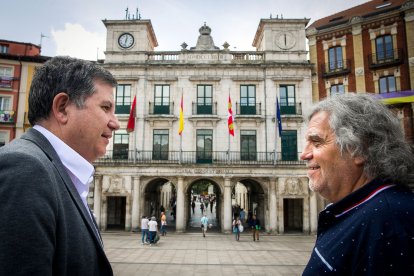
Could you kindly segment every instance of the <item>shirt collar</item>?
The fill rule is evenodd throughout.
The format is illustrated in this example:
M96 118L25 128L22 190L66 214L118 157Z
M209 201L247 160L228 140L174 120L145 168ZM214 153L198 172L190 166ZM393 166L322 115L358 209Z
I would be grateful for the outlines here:
M39 125L35 125L33 128L42 133L51 144L57 153L61 161L66 168L74 175L78 178L81 183L85 185L89 184L94 173L94 168L92 164L91 164L79 154L66 144L54 134L45 128Z

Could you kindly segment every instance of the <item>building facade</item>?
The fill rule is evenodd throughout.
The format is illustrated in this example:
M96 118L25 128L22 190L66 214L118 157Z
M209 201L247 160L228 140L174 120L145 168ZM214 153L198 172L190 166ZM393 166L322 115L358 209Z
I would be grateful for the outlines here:
M350 92L367 93L372 93L389 105L399 118L404 129L407 141L414 144L413 117L414 83L414 0L397 0L393 1L373 0L321 19L317 20L307 28L306 33L309 42L310 62L315 65L312 71L312 82L313 100L318 101L335 93L346 93Z
M4 40L0 40L0 146L5 145L15 138L19 137L25 130L29 126L27 118L27 98L35 68L45 62L48 58L40 55L41 47L30 43L26 43Z
M190 47L184 42L180 51L153 51L159 45L150 20L139 19L129 20L103 20L107 29L106 58L102 63L118 80L116 95L116 111L122 128L114 133L113 142L105 156L95 162L95 179L90 192L89 200L102 231L117 226L127 231L139 228L142 215L158 215L161 204L174 214L173 226L177 232L188 231L191 214L192 186L208 181L215 193L217 228L220 232L230 233L235 204L243 206L246 212L257 215L266 231L281 234L292 231L308 234L316 232L317 214L324 206L324 202L308 188L305 163L299 160L305 128L303 115L312 102L311 66L307 58L305 28L309 19L260 19L253 43L257 51L232 51L226 41L221 48L215 45L211 29L205 24L200 27L196 46ZM229 134L229 105L233 113L234 136ZM280 103L281 133L278 126L276 102ZM132 115L134 126L132 133L127 131L127 124ZM183 111L183 131L179 136L180 120L180 110ZM136 110L130 110L135 98Z

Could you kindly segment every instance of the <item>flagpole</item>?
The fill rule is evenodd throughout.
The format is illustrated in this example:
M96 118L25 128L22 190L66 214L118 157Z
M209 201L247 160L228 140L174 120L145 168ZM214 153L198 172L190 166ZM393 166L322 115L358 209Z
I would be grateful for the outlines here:
M277 109L278 111L277 103L278 105L277 97L278 97L276 93L276 98L275 121L275 128L274 151L274 165L276 165L277 161L277 148L278 132L278 126Z

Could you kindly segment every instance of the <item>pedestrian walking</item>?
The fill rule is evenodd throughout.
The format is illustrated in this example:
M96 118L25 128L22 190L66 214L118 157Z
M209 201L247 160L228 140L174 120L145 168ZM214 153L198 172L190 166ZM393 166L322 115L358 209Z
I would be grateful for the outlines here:
M253 215L252 218L250 225L252 230L253 236L253 241L259 241L259 233L261 229L260 221L259 220L256 216L257 215Z
M240 213L240 219L243 225L243 223L244 223L246 218L245 217L245 212L243 208L241 208Z
M150 245L151 247L154 243L155 245L155 239L157 232L158 227L157 229L158 224L155 217L153 216L152 215L151 219L148 224L149 228L150 238Z
M203 201L200 205L201 212L203 215L204 211L204 206Z
M232 226L233 224L233 232L235 235L236 241L239 241L240 237L240 233L241 231L240 227L242 227L241 222L238 216L233 220Z
M205 213L201 219L201 227L203 236L204 238L207 230L208 224L208 219Z
M194 215L195 211L195 203L193 199L191 206L193 215Z
M142 235L141 239L142 241L142 245L147 244L148 244L150 239L149 238L149 230L148 226L149 220L146 215L142 216L141 225Z

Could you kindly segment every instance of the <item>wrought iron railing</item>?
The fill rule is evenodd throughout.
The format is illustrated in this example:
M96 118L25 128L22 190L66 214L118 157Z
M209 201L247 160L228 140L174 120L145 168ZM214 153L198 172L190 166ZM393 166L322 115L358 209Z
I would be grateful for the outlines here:
M321 70L324 77L330 77L338 75L345 75L350 73L351 71L351 61L348 59L344 60L338 60L326 63L321 65Z
M149 102L149 115L173 115L174 113L174 102L162 103L157 103Z
M395 49L391 50L378 52L368 55L369 67L372 68L376 68L386 66L391 66L399 64L401 64L403 61L404 54L403 49Z
M215 102L210 104L206 104L194 103L193 101L192 106L192 114L195 115L217 115L217 102Z
M281 115L302 115L302 108L301 103L295 103L297 104L290 105L286 105L280 104L280 111Z
M16 121L15 118L15 112L10 110L0 110L0 123L14 123Z
M236 101L236 115L261 115L261 103L252 104L244 103L237 103Z
M107 151L104 156L95 161L96 164L136 163L141 164L204 164L208 163L215 164L240 165L271 165L275 164L288 165L302 165L306 163L298 159L292 161L291 154L277 152L275 157L275 152L253 152L246 153L238 151L214 151L206 153L207 152L187 151L170 151L166 152L156 151L146 151L120 150L118 151ZM295 152L293 156L300 156L300 154ZM289 160L283 160L284 156L287 156Z

